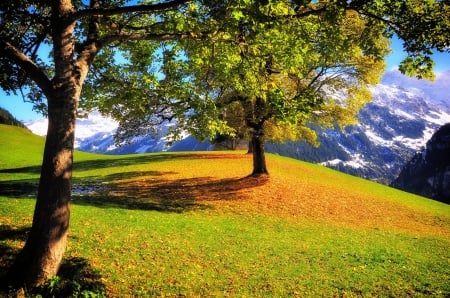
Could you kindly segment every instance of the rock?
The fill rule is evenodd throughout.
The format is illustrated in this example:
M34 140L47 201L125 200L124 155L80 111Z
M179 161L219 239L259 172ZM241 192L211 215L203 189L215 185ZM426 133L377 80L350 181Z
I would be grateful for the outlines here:
M404 167L397 178L392 182L391 186L413 193L450 204L450 123L447 123L438 129L427 143L425 148L420 152L416 153L412 159Z

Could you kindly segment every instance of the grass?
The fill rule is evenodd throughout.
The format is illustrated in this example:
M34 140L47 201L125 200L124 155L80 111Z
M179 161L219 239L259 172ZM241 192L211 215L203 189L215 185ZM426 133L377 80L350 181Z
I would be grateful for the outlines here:
M322 296L367 297L450 297L450 206L337 172L323 167L268 154L269 179L245 177L251 170L251 157L241 152L186 152L120 156L109 156L77 153L74 175L74 188L69 245L60 278L81 294L79 286L95 292L103 289L111 297L135 296L240 297L315 297ZM25 241L34 205L33 193L38 176L38 159L30 156L30 160L15 167L0 166L0 276Z

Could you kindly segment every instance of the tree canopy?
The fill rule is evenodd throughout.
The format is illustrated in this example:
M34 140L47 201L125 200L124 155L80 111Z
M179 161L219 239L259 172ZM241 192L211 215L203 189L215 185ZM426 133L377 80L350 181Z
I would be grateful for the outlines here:
M57 272L65 249L69 224L75 123L81 97L88 107L96 107L123 119L139 119L143 114L158 116L147 120L176 118L203 135L218 132L229 132L229 128L220 116L232 101L239 103L244 111L246 124L252 129L253 139L261 143L266 122L295 127L316 119L323 123L347 122L366 98L365 85L378 79L386 46L385 39L395 34L402 39L408 56L399 68L404 73L422 78L432 78L433 63L430 56L433 50L449 51L450 8L447 1L419 0L398 1L392 0L321 0L317 1L289 0L201 0L197 1L179 0L144 1L110 0L9 0L0 2L0 87L8 92L20 92L48 114L49 123L33 222L26 244L5 279L5 284L36 286ZM346 96L331 98L326 88L339 90L343 87Z

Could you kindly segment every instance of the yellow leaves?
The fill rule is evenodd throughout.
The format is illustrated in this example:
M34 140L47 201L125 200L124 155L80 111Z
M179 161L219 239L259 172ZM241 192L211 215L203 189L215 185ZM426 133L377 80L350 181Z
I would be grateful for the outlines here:
M304 125L300 123L279 122L275 123L271 121L267 121L265 128L265 132L267 137L271 142L278 143L283 143L287 141L305 141L311 144L316 147L320 144L317 141L317 136L315 131Z

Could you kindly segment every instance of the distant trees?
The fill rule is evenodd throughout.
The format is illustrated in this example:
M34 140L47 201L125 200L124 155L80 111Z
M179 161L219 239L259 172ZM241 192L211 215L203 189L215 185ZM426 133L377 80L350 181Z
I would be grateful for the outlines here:
M365 85L378 79L386 49L385 38L395 33L405 41L404 47L409 55L400 68L403 72L425 78L432 77L431 49L448 50L449 6L445 1L393 1L389 0L359 1L230 0L218 1L205 0L193 1L179 0L145 1L141 4L131 1L20 0L0 2L0 86L9 93L19 90L47 112L49 121L38 193L32 227L25 245L6 278L5 284L36 286L57 272L66 246L69 225L75 121L81 97L88 107L98 107L122 120L153 116L147 120L177 118L181 127L186 127L200 136L235 133L220 116L223 111L220 102L225 98L240 103L245 112L245 121L251 132L254 149L262 150L268 124L289 127L307 129L305 124L311 122L326 124L348 122L367 99ZM254 174L266 173L262 155L257 153ZM345 89L343 98L330 98L327 88Z
M24 128L26 128L26 126L21 122L14 117L11 113L6 110L2 108L0 108L0 124L4 124L9 125L16 126Z

